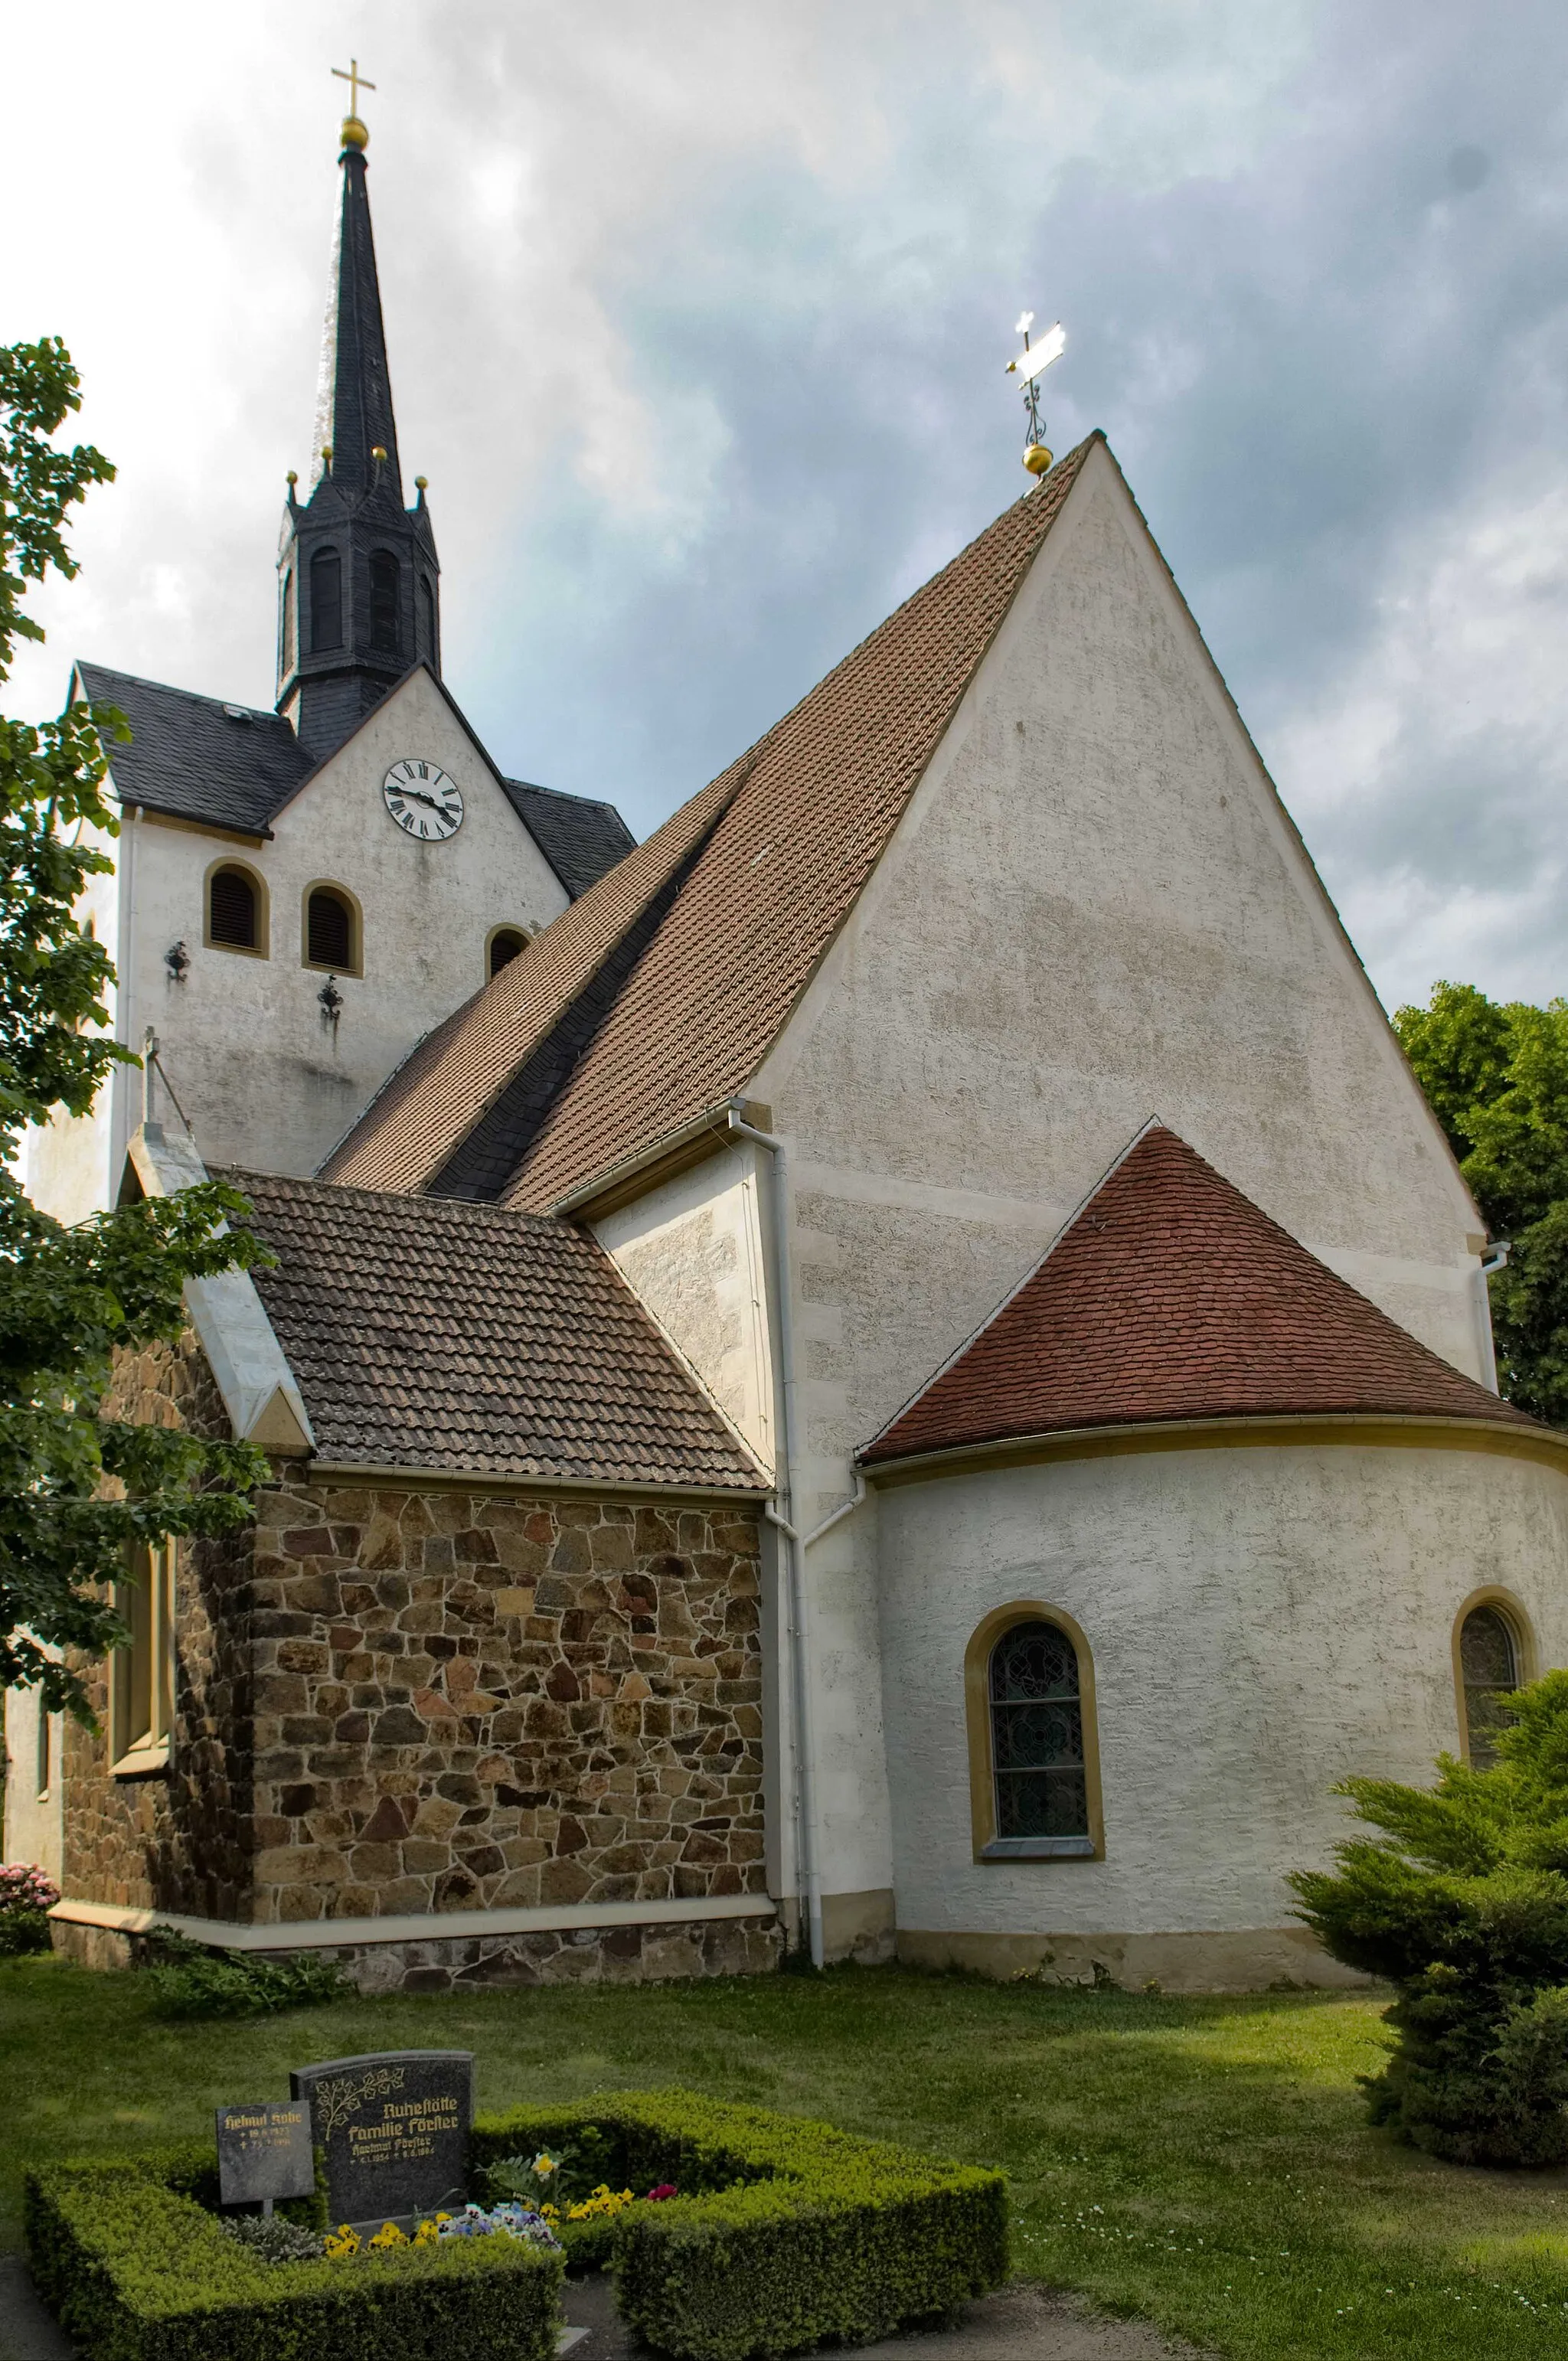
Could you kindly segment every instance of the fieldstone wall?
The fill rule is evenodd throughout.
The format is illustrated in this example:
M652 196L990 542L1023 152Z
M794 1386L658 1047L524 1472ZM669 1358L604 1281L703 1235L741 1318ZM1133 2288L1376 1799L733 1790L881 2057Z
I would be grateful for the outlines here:
M251 1915L258 1921L764 1893L757 1516L753 1510L411 1488L330 1488L288 1475L259 1502L253 1583L256 1850Z
M764 1873L758 1513L747 1505L668 1506L439 1486L334 1487L312 1478L307 1462L276 1461L251 1529L228 1542L180 1546L174 1742L167 1769L116 1780L108 1759L106 1667L88 1673L103 1735L71 1729L65 1760L65 1892L70 1899L156 1908L241 1924L757 1894L756 1917L348 1947L334 1952L365 1988L712 1974L760 1970L778 1955ZM122 1357L110 1403L115 1414L228 1434L221 1397L193 1337L181 1347ZM57 1922L56 1943L93 1965L126 1958L124 1938Z
M63 1723L63 1891L71 1897L230 1919L245 1916L250 1862L250 1667L243 1619L250 1556L249 1534L221 1541L181 1541L177 1564L173 1742L167 1769L118 1779L110 1773L108 1666L103 1661L81 1665L100 1728L94 1735L68 1717ZM190 1338L179 1351L159 1345L119 1357L105 1409L114 1417L186 1429L210 1438L230 1440L232 1431L206 1360ZM69 1940L77 1953L96 1959L103 1949L80 1929Z

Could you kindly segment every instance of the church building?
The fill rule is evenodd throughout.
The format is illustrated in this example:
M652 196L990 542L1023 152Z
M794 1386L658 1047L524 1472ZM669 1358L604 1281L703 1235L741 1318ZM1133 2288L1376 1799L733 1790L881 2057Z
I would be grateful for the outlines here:
M1485 1227L1366 977L1102 434L1070 451L641 846L608 810L504 781L441 686L434 550L423 499L403 510L364 198L363 128L351 119L317 473L284 522L278 714L252 716L82 667L137 730L114 771L129 827L105 906L130 1028L153 1024L178 1103L119 1101L46 1143L58 1191L163 1192L220 1170L247 1191L276 1268L192 1286L186 1344L124 1361L119 1411L262 1442L274 1469L244 1535L158 1552L126 1587L134 1642L94 1676L102 1727L37 1745L44 1796L14 1806L7 1853L58 1861L57 1945L106 1964L158 1920L231 1949L334 1956L368 1989L762 1970L789 1944L845 1956L1205 1990L1344 1980L1291 1915L1288 1872L1325 1861L1347 1818L1332 1787L1351 1773L1421 1781L1442 1748L1484 1761L1506 1690L1568 1657L1568 1440L1499 1400L1487 1317ZM26 1789L28 1726L10 1700L11 1780Z

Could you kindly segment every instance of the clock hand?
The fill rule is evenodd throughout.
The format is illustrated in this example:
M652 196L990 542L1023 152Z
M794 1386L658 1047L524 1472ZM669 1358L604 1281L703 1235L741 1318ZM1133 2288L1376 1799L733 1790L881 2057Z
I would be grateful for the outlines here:
M397 791L406 799L419 801L443 816L446 815L446 807L437 798L422 791L405 786Z

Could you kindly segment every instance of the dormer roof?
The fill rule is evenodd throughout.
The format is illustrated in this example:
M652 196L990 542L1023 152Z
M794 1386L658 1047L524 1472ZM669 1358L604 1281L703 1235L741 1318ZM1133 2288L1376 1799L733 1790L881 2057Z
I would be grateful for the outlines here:
M868 1468L918 1456L1064 1433L1179 1422L1363 1416L1484 1422L1541 1435L1549 1432L1433 1354L1310 1252L1167 1126L1149 1124L1019 1286L858 1456Z

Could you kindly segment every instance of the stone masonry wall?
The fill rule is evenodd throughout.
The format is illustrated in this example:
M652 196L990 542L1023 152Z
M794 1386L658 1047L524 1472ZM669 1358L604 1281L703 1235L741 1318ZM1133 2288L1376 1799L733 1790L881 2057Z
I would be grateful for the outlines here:
M773 1963L779 1941L764 1876L758 1514L748 1505L651 1505L520 1491L323 1485L301 1463L278 1461L253 1528L226 1543L180 1545L174 1741L168 1768L115 1780L108 1758L106 1666L87 1671L102 1735L71 1728L66 1749L65 1891L70 1899L157 1908L243 1924L756 1894L756 1917L337 1947L331 1951L366 1988L751 1972ZM221 1397L192 1338L121 1360L110 1402L115 1413L227 1435ZM124 1938L57 1923L55 1942L92 1965L121 1962Z
M682 1508L411 1488L326 1488L289 1473L258 1503L254 1585L256 1844L251 1916L257 1921L764 1893L757 1517L749 1508Z
M100 1729L93 1734L67 1717L64 1725L63 1889L68 1897L232 1919L244 1916L249 1868L250 1765L245 1737L250 1716L250 1669L242 1618L250 1559L249 1534L221 1541L181 1541L177 1556L173 1742L168 1769L115 1779L110 1765L108 1665L103 1661L82 1666ZM210 1438L229 1439L232 1431L206 1361L190 1341L179 1352L159 1345L119 1357L105 1410L115 1417L188 1429Z

